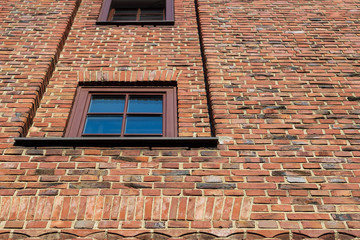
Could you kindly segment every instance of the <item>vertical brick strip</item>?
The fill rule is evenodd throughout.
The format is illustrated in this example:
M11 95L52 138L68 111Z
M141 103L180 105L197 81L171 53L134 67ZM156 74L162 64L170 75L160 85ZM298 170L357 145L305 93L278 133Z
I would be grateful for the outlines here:
M233 209L232 213L231 220L239 220L240 213L241 207L241 203L242 199L240 198L236 198L234 202Z
M55 198L53 197L48 197L46 203L45 208L44 206L44 211L42 216L42 220L50 220L51 215L53 206L54 206L54 202Z
M19 209L18 218L20 220L24 220L27 213L29 201L29 198L27 197L21 197Z
M110 196L106 196L105 198L104 207L104 212L102 218L102 219L107 220L111 219L110 218L111 210L112 205L111 207L112 198L114 197Z
M145 207L144 220L151 220L152 214L153 198L151 197L146 197L145 203Z
M75 220L76 218L77 213L79 205L80 198L78 197L73 197L72 196L71 201L69 212L68 219L71 220Z
M186 218L186 213L188 210L187 205L187 201L188 199L183 197L179 199L181 200L180 201L179 206L177 211L178 213L177 219L180 220L185 220Z
M120 204L121 200L119 196L115 196L113 199L112 209L111 214L111 219L113 220L118 219L119 214L120 210Z
M195 220L203 220L204 218L204 209L206 200L205 197L199 197L198 199L197 197L196 205L195 216Z
M80 201L79 209L77 219L84 219L85 214L87 205L87 199L86 197L82 197Z
M177 198L172 198L171 201L171 205L170 209L169 218L171 220L176 220L177 216L177 214L179 199Z
M141 220L143 219L144 203L144 197L140 196L142 197L137 197L136 211L135 216L135 220Z
M51 215L51 220L59 220L60 218L61 209L63 197L56 197L54 201L53 211Z
M240 219L244 220L248 220L250 216L251 212L252 202L252 198L247 197L245 198L244 198L242 206L240 215Z
M205 217L204 215L205 220L211 220L213 216L214 206L215 198L211 197L208 197L207 200L205 213Z
M168 220L169 214L170 198L168 197L164 197L162 203L162 207L161 220Z
M10 211L11 199L10 197L2 197L1 200L1 207L0 216L0 220L4 220L8 219L9 211Z
M33 220L34 218L35 213L38 200L36 197L31 197L30 200L29 207L28 205L28 210L26 218L26 220Z
M40 101L46 89L48 83L53 74L55 67L57 63L62 50L65 44L65 42L71 29L74 19L76 15L81 2L81 0L77 0L74 7L64 32L63 33L59 43L57 46L56 52L50 63L40 87L39 86L39 91L38 95L37 95L34 103L31 108L28 116L25 122L24 123L24 128L23 126L22 131L19 136L26 136L29 129L31 125L37 109L39 106Z
M10 211L9 220L16 220L17 218L20 205L20 201L21 199L17 197L18 198L13 198L11 207Z
M205 88L206 92L207 104L209 114L210 122L211 136L215 136L216 132L215 126L215 122L212 105L213 107L213 105L211 97L210 85L208 79L208 75L207 58L205 53L205 49L203 41L203 33L201 24L200 17L199 5L198 0L194 0L195 2L195 7L197 23L198 34L199 38L201 55L202 59L202 63L204 76Z

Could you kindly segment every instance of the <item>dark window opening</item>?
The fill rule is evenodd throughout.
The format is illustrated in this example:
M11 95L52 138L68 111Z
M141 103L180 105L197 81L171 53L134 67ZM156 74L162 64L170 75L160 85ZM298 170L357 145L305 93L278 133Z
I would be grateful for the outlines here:
M175 137L177 132L176 115L176 103L175 88L106 88L80 87L76 96L75 103L71 114L66 133L66 137L90 137L103 136L126 137Z
M160 24L173 23L174 19L173 0L104 0L97 24Z
M164 11L164 9L147 9L143 8L133 9L117 9L113 8L110 12L108 19L110 21L140 21L161 20L165 20Z

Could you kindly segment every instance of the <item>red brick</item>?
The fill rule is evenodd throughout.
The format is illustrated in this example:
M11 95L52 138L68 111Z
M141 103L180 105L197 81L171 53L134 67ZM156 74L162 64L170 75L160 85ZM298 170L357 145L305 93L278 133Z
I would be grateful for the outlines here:
M103 229L101 228L108 229L115 228L117 229L119 225L119 221L100 221L98 224L98 228Z
M322 225L321 222L317 221L302 221L301 223L304 229L322 229Z
M142 225L140 221L125 221L127 222L122 222L121 225L122 228L129 229L136 229L141 228L141 224Z
M284 220L285 218L285 214L281 213L252 213L251 215L251 219L254 220Z
M71 228L72 222L73 221L51 221L50 224L50 228Z
M291 220L330 220L330 216L328 214L312 213L306 214L308 213L300 213L292 214L288 213L287 216L288 219Z
M191 227L193 228L206 229L211 228L211 223L208 221L192 221L191 223Z
M27 221L26 228L46 228L48 222L44 221L29 221L28 223Z
M7 221L6 223L5 221L5 225L4 228L13 229L19 229L23 228L24 224L24 221Z

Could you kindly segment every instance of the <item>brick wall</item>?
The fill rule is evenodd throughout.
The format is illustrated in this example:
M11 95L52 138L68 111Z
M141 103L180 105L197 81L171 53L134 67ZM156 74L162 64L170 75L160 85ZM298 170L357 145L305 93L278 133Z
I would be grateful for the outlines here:
M62 1L28 1L12 0L1 4L2 27L0 38L1 94L0 214L0 239L219 239L354 239L360 236L360 147L360 91L360 40L359 27L360 3L356 1L221 1L217 0L175 1L175 24L169 26L95 25L102 0ZM212 127L219 140L218 148L140 147L31 147L13 146L15 136L50 138L63 137L77 87L81 84L135 85L139 82L149 84L176 83L178 104L178 137L211 137Z

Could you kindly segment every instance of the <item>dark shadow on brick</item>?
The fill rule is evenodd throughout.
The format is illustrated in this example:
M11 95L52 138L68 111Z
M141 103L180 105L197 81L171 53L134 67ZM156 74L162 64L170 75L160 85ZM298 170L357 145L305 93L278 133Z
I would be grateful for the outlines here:
M338 239L345 240L351 240L355 238L356 238L356 236L349 234L345 233L341 233L341 231L338 235Z
M305 238L309 238L309 236L303 234L297 233L293 233L292 239L290 240L300 240Z
M186 234L182 236L185 240L211 240L216 238L216 236L208 233L189 233L191 234Z
M107 238L107 240L119 240L123 239L123 236L120 235L115 233L108 233Z
M319 235L319 239L324 240L335 240L336 238L335 239L335 234L333 233L326 233L328 234L324 234L320 236ZM344 239L339 238L342 240Z
M290 238L290 234L288 233L284 233L276 235L273 237L276 238L283 240L294 240L294 238Z
M88 237L92 239L101 240L109 239L107 237L107 233L105 232L96 232L98 233L93 233L89 235L85 236L88 238Z
M0 235L0 239L10 239L10 232L8 233L1 233Z
M164 234L158 233L143 233L136 236L137 239L146 240L166 240L172 237Z
M258 240L266 238L263 236L264 235L253 233L247 233L246 236L245 240Z
M38 237L45 240L62 240L78 238L78 236L74 234L67 233L51 232L52 233L47 233L39 235Z
M26 234L20 233L14 233L10 234L9 240L10 239L21 239L30 238L30 236Z
M246 234L242 233L237 233L229 235L227 239L232 240L243 240L245 236L244 235Z

